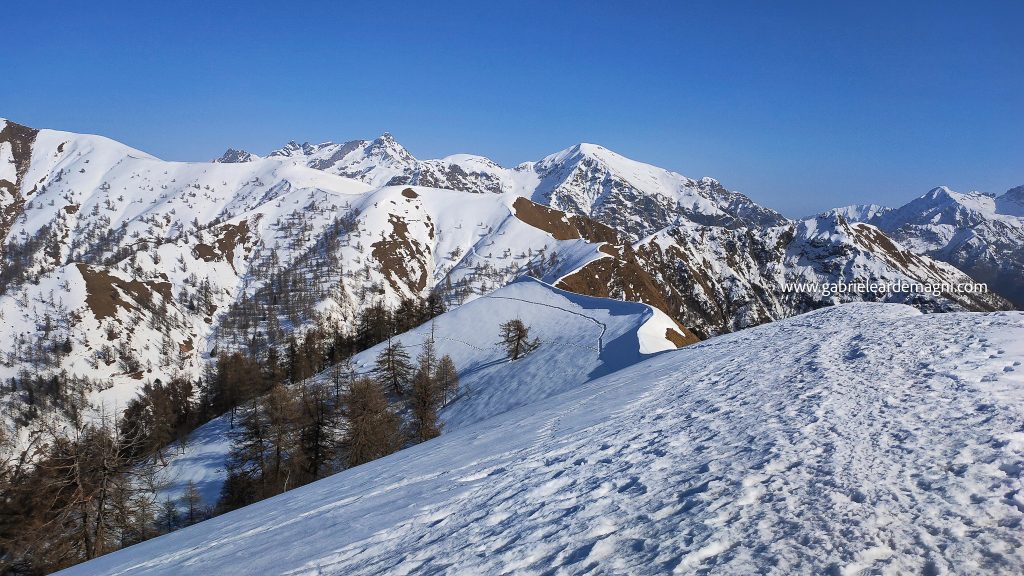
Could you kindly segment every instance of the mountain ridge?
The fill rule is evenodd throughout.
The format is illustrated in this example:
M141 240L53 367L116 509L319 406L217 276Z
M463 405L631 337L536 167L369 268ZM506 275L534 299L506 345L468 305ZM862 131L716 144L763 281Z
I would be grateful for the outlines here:
M994 291L1008 298L1019 308L1024 306L1024 240L1024 186L1012 188L1001 195L980 192L958 193L945 186L939 186L899 207L863 211L847 210L847 216L876 226L914 251L954 265L978 280L990 284Z
M314 168L362 180L374 185L420 185L480 193L514 192L537 202L569 212L588 216L617 228L637 239L672 224L679 213L688 218L728 226L778 224L786 220L781 214L758 205L742 194L727 190L711 176L695 180L674 172L626 158L598 144L579 143L535 161L523 162L512 168L507 168L485 157L467 154L455 154L436 160L417 160L388 133L373 140L355 140L340 144L329 142L317 145L291 143L269 154L292 158ZM230 151L216 161L236 161L238 151ZM632 204L641 204L642 218Z
M525 275L587 295L640 301L657 307L681 324L681 344L827 306L868 296L783 293L787 281L845 283L869 279L929 283L971 280L891 243L875 232L834 222L835 233L815 237L808 226L786 220L772 227L756 224L767 212L709 178L694 180L616 155L596 146L580 146L521 168L525 180L500 180L502 192L470 192L403 183L378 186L369 183L412 178L392 137L360 142L342 155L356 179L309 167L302 145L295 144L298 157L274 156L233 163L168 162L102 137L27 128L4 121L0 146L18 181L3 186L4 239L0 253L0 378L9 385L2 397L8 428L24 435L39 383L55 376L68 379L69 397L82 396L107 408L124 405L147 379L198 378L217 352L242 349L258 355L324 325L349 331L361 310L437 294L452 306L477 299ZM998 297L933 295L912 298L889 294L869 299L913 303L925 311L1006 308ZM483 182L490 165L476 157L458 156L458 162L478 165ZM320 147L325 161L343 150ZM613 225L624 219L635 224L626 230ZM631 207L630 215L614 209L623 203ZM462 183L471 183L472 173L463 170Z

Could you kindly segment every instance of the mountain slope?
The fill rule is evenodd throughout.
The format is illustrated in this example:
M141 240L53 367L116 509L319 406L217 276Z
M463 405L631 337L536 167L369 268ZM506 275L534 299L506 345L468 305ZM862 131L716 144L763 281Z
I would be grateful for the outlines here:
M393 306L406 297L422 297L443 283L455 303L479 296L523 274L528 265L552 281L602 255L597 246L578 236L559 240L517 218L512 198L479 196L451 191L373 187L274 157L238 164L168 163L102 137L32 129L4 121L0 134L3 251L0 263L0 315L4 339L0 346L0 374L5 426L24 437L27 422L52 407L77 411L66 399L104 405L107 412L124 405L144 380L183 375L197 379L211 350L241 346L253 336L242 329L256 312L268 319L255 327L263 346L281 343L281 333L298 332L321 320L348 324L361 309L379 300ZM288 305L262 308L271 280L288 274L294 283ZM55 391L49 383L52 375L61 379Z
M593 379L633 365L649 355L696 341L689 333L657 309L641 304L589 297L559 290L532 279L524 279L443 314L430 323L395 337L413 358L432 333L438 355L451 355L459 371L461 392L456 399L439 413L446 434L513 409L571 390ZM161 493L173 499L180 498L188 481L193 480L201 490L206 505L215 505L225 474L224 465L230 445L226 438L229 417L225 415L197 429L180 454L176 445L169 448L168 466L160 472L160 479L167 484ZM530 327L531 338L540 338L541 347L518 361L508 362L499 343L500 324L517 317ZM381 344L356 355L352 360L357 374L372 376L376 357L386 344ZM334 374L329 370L314 377L311 381L330 381Z
M632 247L659 284L672 287L675 292L668 311L702 337L733 331L839 303L858 301L873 301L910 304L926 312L1010 309L1010 304L997 295L957 290L958 285L973 288L973 280L952 266L920 256L895 243L871 225L847 222L841 215L823 215L817 218L764 229L736 229L688 224L668 229ZM839 287L871 284L904 285L935 290L930 292L888 290L862 293L838 292Z
M1024 568L1022 479L1024 404L1024 315L1018 313L925 315L900 305L854 304L826 309L662 354L565 393L474 424L415 447L268 500L67 570L65 574L261 573L324 574L432 572L493 573L533 571L647 573L711 571L738 574L845 573L1018 573Z
M1024 307L1024 185L1010 190L1000 196L974 192L966 194L955 192L945 187L939 187L899 208L868 211L860 214L858 220L875 225L887 234L912 250L952 264L980 282L987 282L993 290L1012 301L1018 308Z
M483 158L459 154L439 161L417 161L390 136L344 144L290 145L262 159L238 151L217 163L167 162L103 137L34 129L4 121L0 129L0 232L4 232L0 265L0 375L5 426L13 433L28 434L27 423L55 409L72 419L83 401L111 411L123 406L144 381L181 375L196 380L215 351L242 349L257 357L316 326L350 331L359 312L378 302L394 307L403 300L439 295L450 307L469 302L526 275L577 293L648 303L706 337L849 299L791 297L781 287L789 279L852 281L865 269L881 277L929 283L954 277L934 262L891 249L883 236L836 224L837 234L793 236L807 225L759 226L778 218L709 179L697 181L625 158L595 145L580 145L537 162L506 170ZM990 299L935 297L904 300L928 310L990 309L1004 304ZM668 223L675 225L650 238L634 243L637 234ZM458 190L407 185L403 182L428 182ZM622 224L622 230L597 221L585 213ZM570 214L530 199L565 207Z

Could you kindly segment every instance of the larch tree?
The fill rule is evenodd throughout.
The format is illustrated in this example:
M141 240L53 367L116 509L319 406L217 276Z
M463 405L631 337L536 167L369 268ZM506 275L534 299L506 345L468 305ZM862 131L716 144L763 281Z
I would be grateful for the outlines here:
M389 338L387 345L377 356L375 364L375 372L382 385L391 389L395 394L403 395L411 379L413 369L409 356L400 341L393 341Z
M449 355L445 354L441 358L436 367L434 379L440 392L440 397L441 405L445 406L459 394L459 379L456 367L453 360Z
M500 325L500 339L499 344L503 346L509 360L514 361L530 353L540 346L540 342L537 337L530 341L529 334L530 328L521 320L517 318Z
M339 424L337 420L338 402L330 384L325 382L316 382L302 387L299 392L298 441L298 452L301 456L303 481L314 481L332 472L331 466L337 451Z
M413 379L410 405L412 412L412 436L416 441L422 442L440 435L440 425L437 412L442 400L441 390L436 378L438 363L433 324L430 333L424 343L420 353L417 358L417 367Z
M190 479L187 483L182 497L182 501L184 505L187 524L191 525L201 520L201 511L202 497L197 486L194 481Z
M347 425L347 433L343 443L348 466L356 466L390 454L400 449L402 442L399 417L390 409L387 398L376 381L366 378L355 380L343 396L342 409Z
M439 390L431 372L422 365L417 369L413 382L410 403L412 414L412 436L415 441L422 442L438 436L440 432L440 426L437 413L440 397Z

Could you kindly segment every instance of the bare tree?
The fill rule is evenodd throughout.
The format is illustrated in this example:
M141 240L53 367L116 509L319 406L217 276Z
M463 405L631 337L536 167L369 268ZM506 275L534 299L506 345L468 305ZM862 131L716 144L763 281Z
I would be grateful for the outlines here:
M514 361L528 354L536 349L540 346L539 338L529 339L529 332L530 328L518 318L517 318L504 323L500 327L500 344L505 348L508 359Z
M450 356L446 354L440 360L437 365L434 378L440 391L441 401L442 406L446 406L449 402L457 396L459 392L459 377L454 362Z
M182 498L185 508L186 519L188 525L194 524L200 521L202 498L197 486L192 480L188 480Z
M401 446L401 436L398 416L389 408L387 399L375 380L363 378L355 381L343 398L343 411L348 427L348 432L343 444L349 466L355 466L385 456L398 450Z
M412 367L409 356L400 341L393 341L389 338L386 347L377 355L375 371L382 385L390 387L395 394L403 395L412 375Z

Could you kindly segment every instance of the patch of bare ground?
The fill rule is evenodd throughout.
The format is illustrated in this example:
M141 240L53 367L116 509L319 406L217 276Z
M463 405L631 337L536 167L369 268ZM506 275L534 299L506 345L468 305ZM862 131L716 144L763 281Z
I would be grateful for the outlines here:
M32 147L39 130L8 121L0 132L0 143L7 143L10 147L16 170L16 181L12 182L5 179L0 179L0 226L0 239L6 238L12 224L22 213L24 205L24 195L21 190L22 182L31 162ZM0 261L3 255L3 243L0 241Z
M669 339L678 346L694 343L700 340L674 316L672 302L675 298L670 288L659 283L644 268L628 240L612 228L585 216L567 214L561 211L537 204L521 196L514 202L515 216L526 223L551 234L555 239L564 240L581 238L593 243L600 243L600 251L610 256L593 261L575 272L560 279L557 284L558 288L585 295L613 298L645 303L666 313L676 322L678 329Z
M225 224L217 228L221 235L214 241L213 245L202 243L197 244L194 248L195 256L207 262L222 260L233 265L235 252L239 245L246 245L250 238L249 221L244 220L236 224Z
M402 285L418 293L425 289L428 281L426 265L426 254L421 244L410 236L407 222L399 216L391 214L388 219L392 227L392 232L386 238L372 244L372 256L381 264L381 272L396 291L402 292Z
M579 232L571 223L564 212L537 204L523 197L518 197L513 204L514 215L519 219L529 225L549 233L557 240L566 240L577 239L581 237Z
M684 332L671 328L666 329L665 338L674 344L678 349L694 343L699 342L699 339L693 334L680 325L679 328Z
M128 281L117 277L102 269L80 263L76 265L84 280L86 289L86 304L97 320L116 317L118 309L135 311L142 307L147 307L152 302L154 294L158 294L167 302L171 302L172 288L170 282L159 282L134 280Z
M606 245L601 249L612 256L593 261L572 274L562 278L556 287L573 292L592 296L616 298L648 304L668 314L676 323L679 330L668 329L675 334L665 336L678 347L698 342L699 338L674 318L670 311L672 307L669 302L669 296L637 261L631 251L613 248Z

